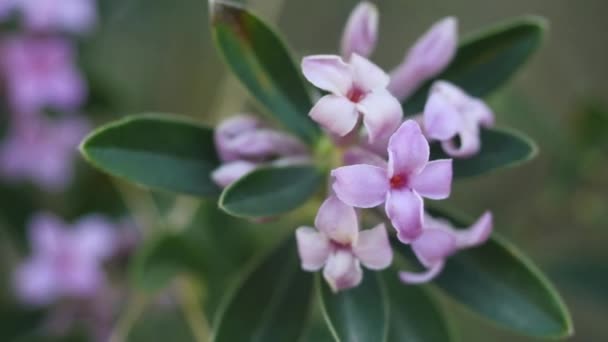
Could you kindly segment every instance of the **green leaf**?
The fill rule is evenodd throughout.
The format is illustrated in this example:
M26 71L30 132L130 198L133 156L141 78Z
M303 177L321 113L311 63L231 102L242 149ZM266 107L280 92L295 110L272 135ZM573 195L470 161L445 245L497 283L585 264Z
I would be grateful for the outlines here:
M173 233L167 233L148 241L138 252L131 265L131 278L134 285L142 290L149 292L155 292L167 287L172 280L181 273L191 273L200 274L204 273L205 266L203 263L204 258L200 251L188 239L181 235Z
M404 112L409 113L418 113L423 110L431 84L436 80L446 80L459 86L472 96L483 97L494 91L509 79L528 59L540 46L547 24L545 18L533 16L523 16L495 26L465 38L461 44L456 55L446 70L420 88L415 94L404 103Z
M424 287L418 286L407 286L400 282L395 271L391 270L384 273L384 281L386 285L390 306L390 314L388 342L399 342L403 341L414 342L440 341L445 342L453 341L445 316L430 294Z
M504 129L483 129L481 132L481 139L482 143L480 152L469 158L453 158L453 165L454 178L462 178L471 177L483 174L499 169L507 167L512 167L533 159L537 153L537 148L535 144L532 140L520 133L512 130ZM446 154L441 147L440 143L435 143L431 145L431 159L437 159L452 158Z
M219 318L213 341L217 342L250 341L297 341L304 332L311 309L311 298L313 287L313 275L300 269L299 261L294 238L289 238L247 276L233 294Z
M158 114L145 114L125 118L101 127L89 135L81 145L82 154L91 164L112 175L150 188L204 197L217 196L220 191L210 178L210 174L219 164L213 141L213 131L188 120L178 119L174 116Z
M529 336L548 338L565 338L573 333L571 318L562 300L554 287L529 259L504 239L494 234L487 243L479 247L463 251L449 258L445 268L435 282L444 292L473 311L499 325ZM431 214L445 218L458 227L470 226L471 221L457 219L440 211L432 210ZM395 249L408 258L412 258L412 253L405 248Z
M318 127L307 115L312 106L311 99L298 68L294 63L287 48L276 33L271 30L262 20L246 10L236 5L221 1L211 1L211 18L213 33L218 48L227 64L244 85L256 99L268 108L272 115L286 127L308 143L314 143L321 133Z
M336 341L348 342L353 341L386 341L388 332L389 304L382 281L376 273L366 272L360 285L354 288L336 293L333 293L329 286L321 277L317 277L317 281L323 314L329 328Z
M284 213L297 208L306 202L316 191L321 183L323 176L321 172L312 166L292 166L288 167L267 167L258 169L243 177L225 189L220 198L219 203L220 207L229 213L236 216L256 218L269 217Z

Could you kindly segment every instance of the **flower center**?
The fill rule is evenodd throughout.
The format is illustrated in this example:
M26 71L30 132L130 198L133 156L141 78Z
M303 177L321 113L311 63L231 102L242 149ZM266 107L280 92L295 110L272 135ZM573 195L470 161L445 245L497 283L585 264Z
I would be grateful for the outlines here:
M360 102L363 98L365 96L365 92L359 88L354 86L347 92L347 97L351 102L356 103Z
M406 186L408 182L408 178L407 175L401 174L397 174L390 178L389 184L390 182L390 187L394 189L398 189L402 188Z

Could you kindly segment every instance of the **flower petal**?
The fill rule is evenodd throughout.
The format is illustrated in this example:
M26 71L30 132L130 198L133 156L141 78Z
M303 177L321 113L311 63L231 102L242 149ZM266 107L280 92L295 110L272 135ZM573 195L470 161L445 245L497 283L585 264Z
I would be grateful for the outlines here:
M344 136L352 131L357 125L359 115L356 108L355 104L350 101L345 97L336 95L326 95L319 100L310 111L309 115L312 119L330 132L340 136Z
M334 180L332 187L339 199L346 204L354 207L363 208L371 208L379 205L385 201L386 194L388 190L388 182L385 169L376 166L362 164L356 165L346 166L335 169L331 173Z
M364 92L369 92L375 90L385 89L390 80L389 76L379 67L365 58L355 53L351 57L350 61L352 72L352 77L354 86Z
M333 291L336 292L346 289L355 287L361 283L363 274L359 262L352 253L351 251L341 249L330 255L323 271L323 275Z
M30 305L47 305L54 301L58 295L58 291L55 274L49 261L41 258L35 258L27 261L23 264L19 266L14 275L14 285L16 293L19 299Z
M307 153L307 148L303 143L293 136L277 131L270 129L258 129L254 131L242 134L231 141L230 148L233 152L241 158L250 161L257 161L262 162L280 156L286 156L303 155Z
M78 220L75 224L75 229L71 232L73 238L74 248L77 248L81 259L87 258L91 260L102 260L111 256L115 251L115 247L118 243L114 227L107 219L100 215L88 215Z
M423 215L423 201L421 197L413 191L406 190L393 190L388 192L386 203L386 212L394 227L397 231L398 237L400 241L407 244L411 242L419 236L422 231Z
M381 168L386 169L387 163L382 157L376 154L369 150L358 147L352 147L344 152L343 157L343 161L344 165L349 165L364 164L376 166Z
M418 174L412 177L410 185L417 193L424 197L436 200L444 199L449 197L451 191L452 177L452 159L443 159L429 162L423 170Z
M332 195L325 200L319 209L315 219L315 225L317 229L325 234L330 239L341 244L349 245L356 243L358 235L358 218L355 209L345 204L336 197Z
M443 261L457 250L457 242L455 236L449 232L443 230L431 229L425 229L421 235L412 242L412 249L419 260L424 266L429 267Z
M403 271L402 270L399 274L401 281L407 284L421 284L426 283L434 279L442 270L444 266L444 261L439 263L435 264L424 272L422 273L415 273Z
M384 224L380 224L373 228L368 230L363 230L359 232L359 238L354 248L354 253L364 266L370 269L379 270L387 268L392 262L393 255L386 229Z
M406 120L392 136L389 141L388 150L389 155L388 166L388 172L389 178L395 174L402 173L407 175L418 174L425 166L429 159L430 152L429 145L426 139L423 135L419 126L414 120Z
M302 269L306 271L319 271L325 264L330 252L330 246L328 238L325 235L310 227L301 227L296 230L296 238L299 256L300 256L301 264Z
M303 74L308 81L318 88L339 95L346 95L353 83L350 66L342 60L339 56L333 55L313 55L304 57L301 64Z
M486 242L490 236L493 228L493 218L491 212L485 212L472 226L465 230L453 229L453 233L456 239L457 244L460 249L473 247L478 246Z
M362 101L357 104L357 108L363 115L363 122L368 133L369 142L373 143L377 140L385 140L393 134L400 125L403 115L403 111L400 103L386 90L379 90L367 94Z
M424 129L426 136L433 139L442 141L450 139L454 137L462 127L463 124L461 115L457 109L442 92L432 92L424 108Z
M29 239L34 253L44 255L51 255L60 251L63 247L64 234L63 230L65 225L58 217L52 214L43 212L35 215L31 220L28 226Z
M359 3L352 12L345 26L341 42L341 53L344 59L348 60L353 53L366 57L372 53L375 47L377 39L378 23L378 11L375 5L369 2L364 1Z
M446 154L453 157L458 158L465 158L470 157L478 153L481 148L481 143L479 129L478 127L469 127L469 128L461 130L458 135L459 140L453 139L448 140L441 143L442 147Z
M245 161L233 161L220 166L212 172L211 177L214 182L219 186L223 188L228 186L234 182L252 171L257 168L257 164Z
M259 128L261 125L260 121L256 118L252 116L244 114L234 116L222 121L216 128L214 132L214 142L221 160L227 162L236 160L240 157L237 150L234 146L234 140L245 133L252 132Z

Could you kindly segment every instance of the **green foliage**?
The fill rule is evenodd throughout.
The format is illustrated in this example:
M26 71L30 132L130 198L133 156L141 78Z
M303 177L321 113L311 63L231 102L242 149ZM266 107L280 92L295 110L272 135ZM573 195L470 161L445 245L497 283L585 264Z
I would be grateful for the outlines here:
M540 47L547 23L543 18L532 16L523 16L495 26L465 38L461 44L454 59L444 71L421 87L415 94L404 103L404 109L405 113L415 114L421 112L427 99L430 86L436 80L445 80L456 84L472 96L483 97L490 94L505 83L529 58Z
M219 189L210 178L210 174L219 164L213 141L213 131L189 121L163 114L145 114L125 118L103 126L92 133L85 139L81 146L82 153L89 162L103 171L115 176L143 186L161 190L187 194L204 197L212 197L219 194Z
M294 239L290 237L248 274L244 278L227 302L219 317L213 341L219 342L246 341L297 341L302 335L305 329L310 311L311 298L313 289L313 275L300 270Z
M537 148L534 142L522 134L511 130L501 129L483 129L481 133L482 146L480 151L475 155L469 158L462 159L458 158L453 158L453 170L455 178L463 178L481 175L495 170L518 165L535 157L537 153ZM444 153L439 142L431 145L431 159L435 159L452 158Z
M308 143L314 143L319 136L320 131L317 125L308 117L308 113L312 106L312 101L298 68L292 59L289 51L278 35L269 28L267 24L245 9L236 5L221 1L212 1L211 6L211 22L214 36L218 49L229 67L253 96L269 110L271 114L287 128Z
M268 167L255 170L237 181L225 189L219 201L220 207L232 215L245 217L260 218L269 217L284 213L297 208L306 202L317 190L322 182L323 176L321 172L312 166L291 166L289 167Z
M513 246L495 234L487 243L479 247L464 251L448 259L446 266L435 282L445 293L478 314L502 326L529 336L549 338L563 338L573 334L571 318L562 300L556 290L539 270ZM432 214L448 219L457 227L469 226L471 222L460 220L440 211L433 211ZM402 246L396 250L411 259L414 255Z

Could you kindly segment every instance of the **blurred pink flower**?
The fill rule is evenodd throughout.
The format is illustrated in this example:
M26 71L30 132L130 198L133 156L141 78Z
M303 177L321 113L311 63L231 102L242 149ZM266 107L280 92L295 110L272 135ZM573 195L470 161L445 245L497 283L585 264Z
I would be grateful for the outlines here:
M45 117L22 117L15 120L9 130L7 136L0 146L0 176L9 181L16 182L29 180L48 191L61 191L68 186L73 177L73 162L77 154L77 145L89 130L89 124L86 119L79 117L68 117L56 120L51 120Z
M449 197L452 179L452 159L429 161L430 152L428 143L422 133L418 124L411 119L403 123L390 139L388 147L388 162L386 166L380 166L365 164L352 165L340 167L331 172L333 179L333 189L340 200L351 206L361 208L372 208L384 203L387 215L397 231L399 240L405 243L410 243L419 236L422 230L422 226L424 207L422 196L437 200Z
M77 109L83 102L86 96L86 85L75 65L75 58L73 48L68 41L57 37L36 37L15 36L4 39L0 44L0 52L3 57L0 62L1 72L6 81L6 89L12 111L18 115L37 113L48 107L59 110L70 111Z
M424 219L424 228L422 234L412 242L412 248L419 261L428 269L422 273L400 272L400 277L403 282L411 284L425 283L433 279L440 273L444 266L446 258L455 253L459 250L479 246L487 241L492 231L493 225L491 212L486 212L470 227L466 229L456 229L448 220L434 218L426 213Z
M320 207L315 220L315 229L311 227L301 227L296 230L296 237L302 268L307 271L315 272L323 268L324 277L334 292L355 287L361 282L363 275L360 264L365 265L368 269L379 270L384 269L391 265L393 256L388 237L384 224L380 224L371 229L359 231L358 218L355 209L343 203L336 196L330 196Z
M308 56L303 59L301 65L303 73L307 80L317 87L330 93L319 100L310 111L309 116L329 132L336 135L343 137L356 129L361 120L366 129L370 143L388 137L395 131L401 122L403 114L401 105L386 89L389 82L389 77L383 70L365 58L353 53L347 64L339 56L331 55L322 55Z
M377 39L378 23L378 11L375 5L367 1L363 1L358 4L352 12L347 22L342 36L341 47L341 52L342 56L345 60L349 60L352 54L355 53L364 57L369 57L373 51L375 47Z
M36 31L66 31L76 33L80 33L88 31L95 25L97 19L96 0L14 0L16 7L20 10L27 28Z
M111 256L114 251L115 241L114 226L103 217L98 215L91 215L81 218L71 228L54 215L47 213L38 213L30 222L28 229L32 255L19 266L14 275L15 290L19 298L26 303L32 305L47 305L62 297L69 297L88 298L94 296L99 289L104 285L105 277L102 267L102 262Z

